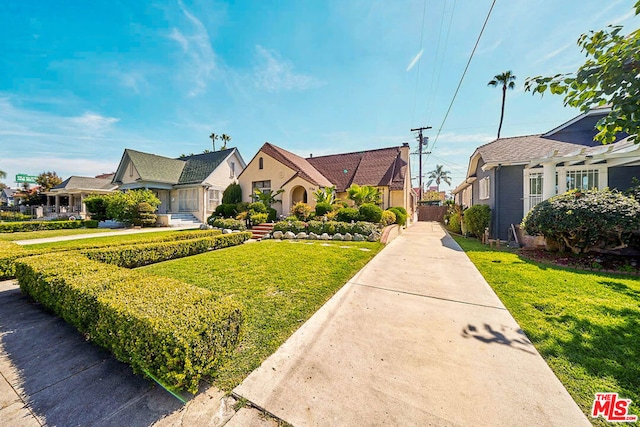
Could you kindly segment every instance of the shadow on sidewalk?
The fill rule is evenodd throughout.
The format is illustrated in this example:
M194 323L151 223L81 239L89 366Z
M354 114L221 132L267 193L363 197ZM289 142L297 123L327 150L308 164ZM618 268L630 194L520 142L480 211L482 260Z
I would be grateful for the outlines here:
M130 367L118 361L107 351L85 340L79 332L22 294L18 287L4 286L0 290L0 341L3 351L2 373L27 403L32 412L38 416L42 424L51 425L147 426L182 407L181 403L159 387L140 376L134 375Z

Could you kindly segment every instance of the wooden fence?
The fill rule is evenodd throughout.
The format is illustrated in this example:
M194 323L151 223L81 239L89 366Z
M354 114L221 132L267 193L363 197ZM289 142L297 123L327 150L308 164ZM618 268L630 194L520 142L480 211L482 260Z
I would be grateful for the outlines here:
M444 222L444 217L447 211L447 206L418 206L418 221L431 221Z

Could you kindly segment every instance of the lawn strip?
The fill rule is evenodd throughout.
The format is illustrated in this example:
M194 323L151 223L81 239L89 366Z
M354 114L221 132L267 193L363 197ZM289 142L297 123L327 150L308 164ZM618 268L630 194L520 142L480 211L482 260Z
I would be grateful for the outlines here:
M88 234L107 232L115 230L100 228L78 228L74 229L70 229L48 230L24 232L4 233L0 233L0 241L8 241L27 240L44 238Z
M633 400L630 412L640 416L640 279L611 274L580 271L538 263L528 260L509 250L493 250L477 241L454 236L457 241L491 286L580 407L589 416L596 392L618 392L620 397ZM611 425L602 419L589 419L595 425Z

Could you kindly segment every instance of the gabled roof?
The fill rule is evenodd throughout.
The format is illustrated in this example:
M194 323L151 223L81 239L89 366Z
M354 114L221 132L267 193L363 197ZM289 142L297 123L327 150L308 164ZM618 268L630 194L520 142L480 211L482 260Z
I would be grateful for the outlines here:
M485 163L524 163L534 158L540 157L550 152L557 150L559 154L565 154L586 146L583 144L561 141L545 138L540 135L529 135L525 136L506 138L502 138L481 146L476 150L482 157Z
M310 182L323 187L333 185L328 179L315 168L310 163L308 160L267 142L262 147L260 151L270 156L295 171L296 175Z
M316 157L305 159L316 169L336 185L336 191L343 192L353 184L379 186L390 186L391 190L403 189L408 164L401 157L401 147L385 148L365 151Z
M76 176L71 176L51 189L52 191L63 190L111 190L116 188L117 186L111 183L111 179L110 179Z
M142 181L158 182L174 184L178 183L186 162L178 159L174 159L129 149L125 149L122 160L121 160L116 177L121 176L120 169L125 166L124 160L128 157L131 161L136 169Z
M2 188L2 193L4 193L6 197L12 197L19 191L18 189L10 188L4 188L3 190Z
M201 183L236 149L235 148L189 156L180 159L178 160L186 162L178 181L178 184L186 184Z

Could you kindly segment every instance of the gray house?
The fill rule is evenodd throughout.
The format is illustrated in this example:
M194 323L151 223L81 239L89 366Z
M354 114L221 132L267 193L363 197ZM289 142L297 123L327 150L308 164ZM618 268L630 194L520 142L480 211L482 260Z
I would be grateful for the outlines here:
M631 186L633 177L640 177L640 146L629 142L626 135L621 135L616 143L605 146L593 139L597 133L594 125L611 110L605 107L593 109L543 134L508 138L501 138L477 148L471 156L466 178L453 192L456 203L467 207L477 204L488 204L492 210L492 222L490 226L491 238L507 239L510 226L520 224L526 213L538 203L557 194L561 194L571 189L601 189L608 188L624 190Z
M17 189L12 189L7 187L0 190L0 205L5 206L13 206L15 205L15 201L14 196L18 191Z

